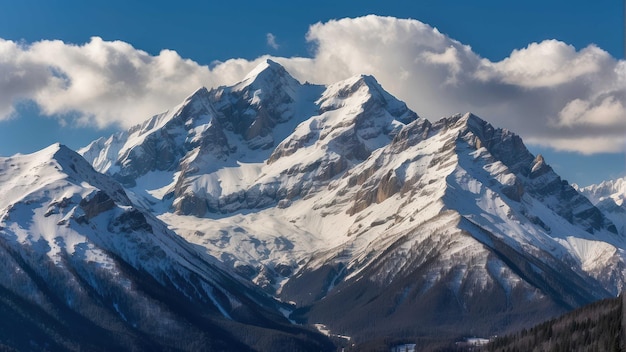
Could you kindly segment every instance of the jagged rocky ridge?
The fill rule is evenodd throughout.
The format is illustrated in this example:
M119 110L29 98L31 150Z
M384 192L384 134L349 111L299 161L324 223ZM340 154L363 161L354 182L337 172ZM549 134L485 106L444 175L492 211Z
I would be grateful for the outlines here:
M581 187L577 185L573 185L576 189L584 195L615 224L620 234L624 236L626 229L626 204L624 201L626 198L626 178L619 178L615 180L605 181L597 185L592 185L585 187Z
M227 266L269 292L296 306L291 319L327 325L332 332L363 340L386 336L411 336L467 333L487 335L545 318L592 301L617 294L624 288L624 239L615 223L554 172L541 156L533 156L516 134L494 127L472 114L460 114L432 123L418 116L384 90L372 76L358 76L327 86L300 84L277 63L267 60L236 85L209 90L200 89L178 107L126 132L96 141L79 152L97 169L122 182L132 200L157 216L182 237L201 246Z
M81 151L84 157L94 165L97 170L108 173L129 187L135 186L138 178L155 171L170 171L174 181L161 191L163 199L173 198L174 211L179 214L203 216L208 212L227 213L247 208L259 208L304 195L317 183L329 180L355 162L362 161L375 149L390 141L404 123L414 120L417 116L401 103L385 92L372 77L362 76L328 87L301 85L276 63L269 61L255 70L242 82L232 87L222 87L209 91L203 88L194 93L180 106L167 113L155 116L141 125L106 139L96 141ZM243 175L230 175L234 177L256 177L240 187L233 187L222 177L225 170L240 169ZM290 161L305 153L309 157L295 164ZM298 126L304 116L313 116L306 124ZM267 162L268 166L263 171L257 170ZM283 163L285 156L292 157ZM352 110L355 105L362 110Z
M281 305L244 280L234 277L217 260L175 234L153 215L134 205L121 185L108 176L98 173L77 153L58 143L34 154L0 158L0 259L0 310L5 318L0 333L2 343L19 350L250 350L319 350L333 346L321 336L294 326L279 313Z

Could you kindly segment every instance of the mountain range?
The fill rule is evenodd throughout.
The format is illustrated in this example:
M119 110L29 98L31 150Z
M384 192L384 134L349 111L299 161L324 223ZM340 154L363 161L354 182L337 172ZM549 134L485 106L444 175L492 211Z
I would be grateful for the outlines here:
M531 155L518 135L491 125L469 112L430 122L385 91L373 76L360 75L325 86L298 82L281 65L268 59L234 85L196 91L178 106L128 130L96 140L76 153L59 144L36 153L0 159L0 225L2 265L4 301L0 308L24 320L33 333L15 341L0 335L0 342L19 349L34 341L37 347L104 349L132 345L131 349L234 350L332 350L334 345L366 344L381 339L449 340L465 336L487 336L529 325L599 299L616 296L624 289L626 274L624 226L624 180L582 189L560 178L541 155ZM111 340L95 336L115 336L122 331L123 338Z

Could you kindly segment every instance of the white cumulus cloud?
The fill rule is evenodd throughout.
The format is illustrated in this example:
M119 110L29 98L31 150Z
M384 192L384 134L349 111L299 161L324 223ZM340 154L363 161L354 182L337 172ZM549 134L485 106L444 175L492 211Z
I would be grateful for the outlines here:
M336 20L312 25L305 37L315 48L312 57L274 58L299 80L326 84L358 74L373 74L384 88L404 101L417 113L432 120L459 112L472 111L497 126L507 128L521 135L526 141L559 149L587 153L624 151L626 144L626 61L614 58L602 49L592 45L578 50L570 45L556 40L548 40L515 50L506 59L496 62L483 58L469 47L441 33L435 28L416 20L373 16ZM10 117L17 102L32 99L47 114L57 116L75 112L83 123L104 126L116 124L126 127L173 106L201 85L212 87L238 82L265 57L254 60L235 59L213 63L210 68L180 57L176 52L165 50L154 56L119 41L108 42L96 37L82 46L55 41L42 41L26 45L0 39L0 114L0 118ZM277 44L274 36L269 32L266 37L269 47Z
M279 44L277 43L275 35L271 33L267 33L266 36L266 41L268 46L276 50L279 48Z
M373 74L385 88L403 100L419 114L432 120L458 112L471 111L500 127L508 128L522 135L526 140L558 149L588 153L625 151L626 145L626 62L614 58L605 51L593 45L577 50L572 46L556 40L548 40L515 50L505 59L496 63L481 57L469 47L416 20L374 16L337 20L312 25L306 38L317 46L311 62L292 63L300 77L310 81L327 82L362 73Z
M210 70L190 60L181 58L175 51L163 50L156 56L152 56L123 42L117 41L108 42L94 36L88 43L79 46L56 41L42 41L26 45L0 39L0 92L0 117L6 118L12 115L15 105L23 100L34 100L45 114L64 116L71 114L78 117L78 122L102 127L117 124L127 127L145 119L153 113L167 109L176 104L194 88L210 83Z

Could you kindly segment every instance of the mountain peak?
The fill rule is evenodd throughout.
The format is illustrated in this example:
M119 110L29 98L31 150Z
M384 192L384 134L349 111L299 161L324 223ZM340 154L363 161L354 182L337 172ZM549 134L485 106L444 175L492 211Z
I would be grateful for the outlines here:
M18 155L15 157L21 157L30 160L35 164L45 164L51 161L55 160L59 163L63 163L64 161L69 159L75 156L76 157L81 158L76 152L72 150L68 147L62 144L57 142L45 148L28 155Z
M209 90L205 87L203 86L197 89L184 100L186 102L188 102L201 97L205 97L209 95Z
M346 90L354 92L363 87L367 89L370 95L374 98L384 101L390 100L391 99L396 100L396 98L389 94L381 85L374 76L362 74L360 75L354 76L344 81Z
M264 88L273 89L277 88L279 85L286 86L300 85L298 81L290 75L284 67L278 63L268 58L263 61L247 74L244 79L233 87L233 90L238 91L243 90L249 87L255 90Z
M62 149L67 148L67 147L62 144L58 142L56 142L42 149L31 154L29 155L49 155L51 156L55 154Z
M96 188L110 190L111 197L122 204L129 204L129 200L121 187L106 176L95 171L91 165L77 153L63 144L56 143L34 153L23 155L19 154L8 158L0 158L0 169L4 171L0 180L0 194L4 194L0 205L0 209L26 198L31 194L44 192L50 189L59 189L69 184L85 188L87 184Z
M463 113L458 113L448 117L441 118L437 123L442 124L448 127L448 128L466 126L471 130L482 129L487 126L491 126L490 124L478 116L470 112Z
M258 75L267 70L274 71L285 71L284 67L278 63L268 58L264 60L256 66L253 70L248 73L244 79L244 81L256 78Z
M506 129L496 128L488 122L480 117L470 112L466 112L453 115L449 117L445 117L437 121L436 125L447 128L460 128L464 136L469 132L474 135L476 140L472 142L478 150L482 145L488 148L495 144L513 139L517 143L516 147L522 149L523 144L520 137Z
M377 89L382 89L381 85L380 84L376 79L374 76L365 74L360 74L351 77L345 80L346 84L349 85L365 84L366 85L370 88Z
M366 87L370 92L380 92L384 91L384 90L378 81L371 75L360 74L348 78L330 86L335 86L341 91L340 96L346 96L356 91L362 87Z
M407 107L405 103L399 100L385 90L373 76L361 74L353 76L342 81L329 85L318 102L321 112L337 109L349 105L355 106L359 105L363 106L364 112L373 106L381 107L397 120L406 125L419 117Z

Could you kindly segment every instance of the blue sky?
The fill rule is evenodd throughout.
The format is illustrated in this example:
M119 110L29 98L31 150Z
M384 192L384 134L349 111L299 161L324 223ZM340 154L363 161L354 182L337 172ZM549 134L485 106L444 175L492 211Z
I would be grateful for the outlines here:
M371 14L415 19L436 28L449 38L470 47L469 62L474 54L496 63L511 57L513 51L525 49L530 45L554 38L565 45L543 45L534 52L549 49L562 55L571 55L577 64L577 57L598 58L600 67L608 63L617 67L624 54L624 6L615 0L587 1L531 1L520 2L498 1L323 1L309 2L277 1L269 2L247 1L128 1L46 1L24 0L19 2L0 0L0 38L25 46L42 41L60 40L65 51L91 42L94 35L106 42L121 41L156 58L164 48L175 51L181 58L169 60L185 66L191 72L207 72L195 66L217 67L216 61L225 62L236 57L251 62L263 55L288 58L295 57L313 58L326 47L333 44L327 36L344 29L339 23L313 33L319 39L308 42L305 37L313 24L341 18L355 18ZM10 118L0 119L0 155L31 152L58 141L77 148L100 136L108 135L124 123L106 123L108 116L98 107L85 111L96 116L95 120L79 116L85 112L68 112L76 108L70 97L54 100L51 92L25 89L14 94ZM551 143L553 136L585 134L580 120L562 120L553 135L542 134L540 126L526 128L540 120L504 120L505 109L481 109L490 99L480 103L463 105L469 98L465 96L453 106L463 111L481 110L480 116L498 126L510 128L532 142L529 146L532 152L545 154L546 160L565 178L583 185L625 175L625 151L614 146L591 150L576 149L575 142ZM511 68L501 65L508 75L497 78L521 91L537 90L523 100L508 107L517 111L517 116L525 116L518 110L546 90L554 90L566 84L568 91L578 92L575 83L584 79L576 77L565 83L560 81L554 86L537 87L511 74L518 66ZM590 97L573 95L567 99L581 103L561 106L554 112L570 111L582 104L590 114L579 113L576 118L590 116L601 107L610 108L623 101L619 93L612 92L617 98L596 102ZM412 105L409 88L398 87L393 93L406 100L417 113L432 119L443 109L420 109L419 100ZM191 93L196 83L221 82L213 72L206 79L189 82L171 95ZM0 51L0 74L4 57L6 71L18 60L5 57L16 51ZM624 127L618 122L594 127L594 138L605 130ZM10 81L0 89L11 90L21 85L20 81ZM591 43L606 53L583 53ZM394 85L386 82L383 73L379 79L385 88L394 90ZM50 48L36 52L49 54L52 63L56 52ZM137 115L150 108L125 109ZM351 31L356 29L356 23L342 23ZM276 48L268 41L268 33L275 38ZM460 95L460 83L451 94ZM131 53L131 49L124 47L118 53ZM114 104L114 96L106 96L109 104ZM567 52L567 45L573 46L575 53ZM529 107L528 116L538 113ZM181 81L168 76L166 81ZM73 59L71 66L83 61ZM189 58L193 63L179 63ZM32 66L18 66L26 70ZM149 106L149 98L142 105ZM78 102L91 102L86 98Z

